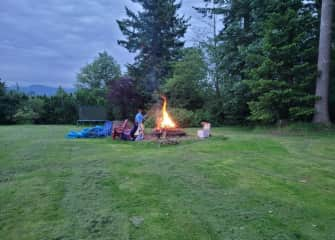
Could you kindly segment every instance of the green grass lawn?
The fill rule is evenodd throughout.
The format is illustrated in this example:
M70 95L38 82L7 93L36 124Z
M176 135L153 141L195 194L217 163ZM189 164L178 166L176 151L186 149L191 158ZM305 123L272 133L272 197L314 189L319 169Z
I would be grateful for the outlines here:
M200 239L232 239L274 239L278 240L295 239L335 240L335 131L297 131L254 130L238 128L226 128L214 129L212 139L202 141L189 140L175 146L159 146L152 142L121 142L108 139L68 140L63 137L72 126L1 126L0 131L0 239L34 240L41 239L49 240L82 239L152 239ZM195 133L196 129L189 129L189 133Z

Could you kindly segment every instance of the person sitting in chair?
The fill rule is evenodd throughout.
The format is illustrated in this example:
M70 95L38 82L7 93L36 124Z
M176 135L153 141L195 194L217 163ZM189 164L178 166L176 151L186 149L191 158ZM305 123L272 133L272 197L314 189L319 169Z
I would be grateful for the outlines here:
M142 113L142 109L140 108L139 107L138 112L135 117L134 125L130 133L131 138L134 140L136 139L135 134L139 126L143 123L144 119L144 117Z

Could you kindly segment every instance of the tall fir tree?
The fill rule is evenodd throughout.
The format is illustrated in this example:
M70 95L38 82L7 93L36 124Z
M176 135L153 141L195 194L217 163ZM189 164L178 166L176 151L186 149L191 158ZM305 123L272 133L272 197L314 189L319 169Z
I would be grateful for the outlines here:
M249 81L247 81L253 95L252 100L248 102L251 112L251 120L268 123L272 123L282 119L289 120L310 120L313 114L314 90L316 71L315 61L316 57L317 33L317 27L318 20L312 9L302 1L293 0L287 1L279 1L273 1L268 13L263 25L264 27L263 38L261 38L261 44L256 53L249 53L247 56L252 64L257 59L255 67L251 69L250 74L248 74Z
M177 59L179 55L179 51L184 45L182 39L188 27L188 20L183 16L179 16L177 13L181 6L181 2L178 3L174 0L132 0L132 2L140 4L143 9L136 13L126 7L127 18L122 20L117 21L120 29L126 39L117 41L129 51L137 54L134 64L129 66L129 74L140 80L139 84L144 88L146 92L150 94L159 89L166 78L170 76L171 72L171 63Z
M247 119L266 122L274 122L280 119L305 120L310 120L313 113L314 89L316 70L315 60L316 56L316 42L318 30L317 3L300 0L289 0L285 1L275 0L203 0L207 3L214 2L219 7L215 10L217 14L223 14L223 27L219 33L217 50L220 59L218 69L221 82L221 97L224 120L236 123Z
M248 66L246 62L246 55L251 45L259 40L262 29L260 25L264 18L265 8L270 0L257 0L253 1L245 0L204 0L205 4L205 8L198 8L199 12L204 13L208 16L222 15L223 22L222 23L223 27L214 41L216 42L215 51L216 67L218 84L220 91L219 100L215 100L218 104L216 113L222 112L217 116L223 116L225 122L241 122L245 120L249 113L247 102L249 98L246 84L243 81L252 66Z

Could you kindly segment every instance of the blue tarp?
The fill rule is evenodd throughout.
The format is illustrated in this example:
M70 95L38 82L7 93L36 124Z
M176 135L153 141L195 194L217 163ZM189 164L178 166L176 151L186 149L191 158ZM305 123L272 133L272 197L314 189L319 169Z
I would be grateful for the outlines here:
M67 138L71 139L80 138L91 138L106 137L111 135L112 129L112 122L110 121L106 121L104 125L105 126L97 126L89 128L85 128L80 131L71 131L67 134Z

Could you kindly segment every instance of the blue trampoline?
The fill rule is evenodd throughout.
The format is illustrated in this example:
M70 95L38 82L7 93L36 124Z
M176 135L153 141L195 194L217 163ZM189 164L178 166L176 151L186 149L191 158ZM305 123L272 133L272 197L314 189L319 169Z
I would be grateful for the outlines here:
M100 138L104 137L111 136L113 123L110 121L106 121L104 125L105 126L97 126L89 128L85 128L80 131L71 131L67 134L67 138L71 139L82 138Z

